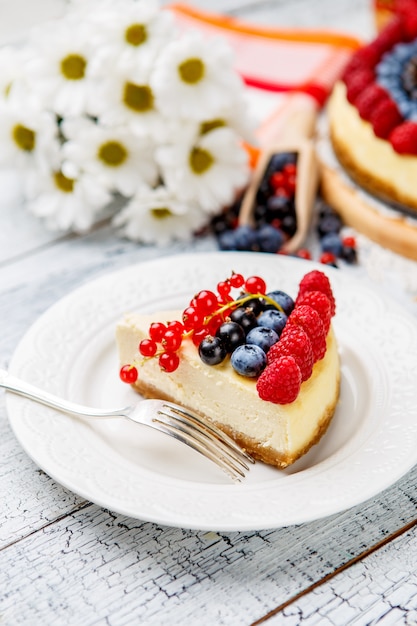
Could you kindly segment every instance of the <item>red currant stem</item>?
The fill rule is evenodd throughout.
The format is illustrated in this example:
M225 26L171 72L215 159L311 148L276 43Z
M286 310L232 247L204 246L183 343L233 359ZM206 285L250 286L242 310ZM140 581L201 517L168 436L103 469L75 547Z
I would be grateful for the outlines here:
M205 318L204 324L207 324L210 320L210 319L216 315L221 314L234 307L238 304L239 306L244 304L255 298L265 300L267 303L272 305L279 310L284 313L282 307L271 298L261 293L257 293L253 294L250 294L242 298L227 303L217 310L210 315Z

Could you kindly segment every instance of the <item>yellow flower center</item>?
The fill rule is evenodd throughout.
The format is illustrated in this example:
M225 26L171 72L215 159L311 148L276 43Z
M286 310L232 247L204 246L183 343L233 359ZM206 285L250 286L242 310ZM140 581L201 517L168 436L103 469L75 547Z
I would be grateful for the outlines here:
M146 85L137 85L128 81L124 86L123 101L128 108L139 113L143 113L152 110L154 107L154 96L150 87Z
M66 177L61 171L56 171L53 175L54 182L57 188L61 191L65 193L72 193L74 188L74 180Z
M200 128L200 134L202 135L206 134L211 131L221 127L222 127L226 126L225 121L219 118L220 119L215 119L201 123Z
M204 63L198 58L192 58L185 61L178 66L178 70L180 77L182 81L188 84L195 84L199 82L204 77L205 69Z
M154 218L160 220L165 219L173 215L169 208L165 207L156 207L151 209L151 212Z
M34 131L20 124L16 124L12 130L12 136L14 141L19 148L24 151L29 152L33 151L35 147L36 139L36 135Z
M200 148L196 147L192 149L189 158L189 163L192 170L195 174L202 174L206 172L214 163L214 159L212 155L207 151Z
M106 165L112 167L117 167L121 165L128 157L128 152L124 146L120 143L116 141L109 141L99 146L97 157Z
M127 43L133 46L139 46L145 42L148 38L147 31L146 27L141 24L132 24L126 29L125 34L125 39Z
M80 80L84 78L87 62L81 55L77 54L70 54L61 60L61 71L64 77L68 80Z

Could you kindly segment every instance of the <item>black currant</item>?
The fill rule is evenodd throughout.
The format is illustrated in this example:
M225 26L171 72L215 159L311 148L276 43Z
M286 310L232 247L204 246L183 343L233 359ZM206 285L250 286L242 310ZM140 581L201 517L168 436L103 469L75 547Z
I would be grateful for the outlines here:
M241 325L234 321L227 321L220 325L220 326L216 332L216 337L220 338L227 352L230 353L237 347L245 342L246 335L244 330Z
M205 364L210 365L216 365L222 362L225 358L227 354L227 351L222 341L219 337L214 337L209 335L203 339L199 345L198 351L201 359Z

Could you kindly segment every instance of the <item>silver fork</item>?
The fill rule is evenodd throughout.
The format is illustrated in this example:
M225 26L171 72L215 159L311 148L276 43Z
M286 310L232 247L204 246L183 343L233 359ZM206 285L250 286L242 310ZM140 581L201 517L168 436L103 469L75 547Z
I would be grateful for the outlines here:
M137 404L109 411L88 407L65 400L38 388L9 374L6 370L0 368L0 386L14 393L63 412L78 416L97 419L104 418L125 418L139 424L145 425L171 436L190 447L218 465L229 477L238 482L246 476L245 472L249 471L249 465L254 463L253 458L237 445L235 441L229 437L213 424L203 420L200 416L176 404L155 399L141 400Z

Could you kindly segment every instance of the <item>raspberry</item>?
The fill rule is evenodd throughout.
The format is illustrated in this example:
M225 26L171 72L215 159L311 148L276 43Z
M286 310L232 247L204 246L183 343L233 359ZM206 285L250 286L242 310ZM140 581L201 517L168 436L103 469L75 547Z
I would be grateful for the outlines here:
M258 393L261 399L278 404L287 404L293 402L297 397L300 390L301 382L301 372L293 356L281 356L265 368L259 377L256 385Z
M299 326L303 329L309 338L311 343L314 357L316 362L324 357L326 350L326 336L323 323L320 318L319 314L309 306L305 305L300 305L295 308L288 319L287 325L289 324Z
M267 359L269 364L282 356L293 356L300 369L302 382L306 380L311 376L314 363L314 357L311 343L305 331L300 327L293 325L287 325L282 334L279 341L271 347L267 355Z
M349 71L345 70L344 79L346 86L347 93L346 94L347 99L351 104L355 104L357 98L368 85L374 82L375 78L374 72L366 67Z
M335 300L332 291L329 279L324 273L318 270L313 270L304 276L300 282L297 300L306 293L310 291L319 291L325 294L329 299L331 306L331 315L335 315Z
M389 135L389 140L394 150L400 154L408 154L417 155L417 123L413 122L405 122L395 128Z
M329 298L323 292L315 291L311 291L304 294L297 300L297 305L307 305L314 309L319 315L322 321L324 328L326 334L327 334L330 326L331 318L331 304Z
M383 29L373 43L375 47L376 47L380 50L382 54L392 49L394 45L402 41L404 33L403 28L403 20L398 17L393 17L390 21Z
M361 94L359 94L355 102L355 105L358 110L360 116L365 120L369 120L374 109L377 104L388 97L387 92L381 86L376 83L372 83L365 88Z
M370 116L369 120L373 127L374 133L378 138L386 139L392 130L404 120L398 110L397 105L390 99L385 99L377 104Z

